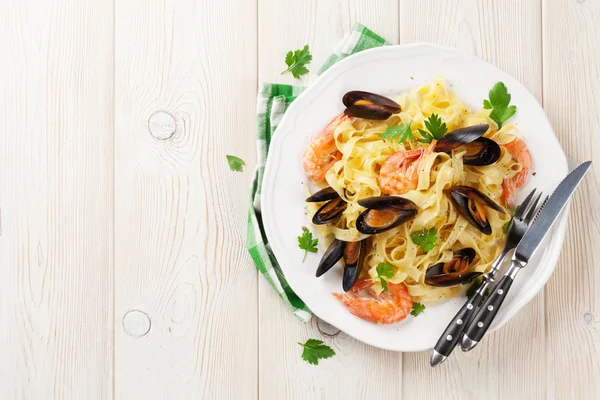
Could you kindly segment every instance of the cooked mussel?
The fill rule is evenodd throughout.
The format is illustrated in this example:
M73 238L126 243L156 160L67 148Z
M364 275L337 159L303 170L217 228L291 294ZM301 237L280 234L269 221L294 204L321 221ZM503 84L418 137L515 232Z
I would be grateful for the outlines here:
M357 201L359 204L367 209L360 214L356 221L356 227L358 231L364 234L375 234L380 233L398 226L414 218L418 212L418 208L416 204L410 200L397 196L378 196Z
M346 242L335 239L328 248L322 258L316 270L316 276L319 277L328 271L341 259L343 259L344 267L343 281L342 282L343 290L347 292L354 286L360 274L363 265L367 250L367 239L360 241L350 242Z
M493 140L484 137L480 137L474 141L465 145L466 152L463 157L463 164L466 165L481 166L493 164L495 162L500 158L501 154L500 146Z
M457 186L450 189L449 194L452 201L458 212L470 223L480 231L488 236L492 231L485 209L485 207L491 208L505 215L505 211L501 207L488 197L478 190L472 187L466 186Z
M343 251L344 271L342 284L343 290L347 292L353 287L359 276L363 265L367 249L367 239L357 242L347 242Z
M401 111L401 107L397 103L390 99L383 96L372 93L361 91L350 91L344 95L342 100L344 105L347 107L345 111L346 114L354 117L375 120L383 120L387 119L393 114L395 114Z
M343 213L347 206L347 204L332 187L328 187L315 193L306 199L306 202L327 202L321 206L313 216L312 223L316 225L323 225L334 221Z
M336 239L335 238L325 252L321 259L316 271L316 277L319 277L331 269L343 256L345 246L346 242Z
M455 130L445 135L439 140L433 150L439 152L451 153L452 150L460 146L465 146L466 152L463 158L463 164L468 165L482 166L492 164L500 158L501 152L500 146L494 141L490 139L482 137L489 128L489 124L480 124Z
M429 268L426 273L425 279L425 283L432 286L445 287L452 286L468 282L482 274L481 272L469 271L469 266L476 256L475 250L471 248L465 248L454 252L451 261L438 263Z

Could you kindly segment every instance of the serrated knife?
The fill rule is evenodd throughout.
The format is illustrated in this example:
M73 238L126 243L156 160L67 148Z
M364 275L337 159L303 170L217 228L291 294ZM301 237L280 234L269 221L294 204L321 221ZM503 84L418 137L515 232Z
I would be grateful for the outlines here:
M463 351L468 351L474 348L484 336L498 312L518 272L526 266L558 217L591 165L591 161L587 161L575 168L558 186L541 210L515 250L510 268L493 289L492 293L486 300L477 313L470 322L462 338L461 347Z

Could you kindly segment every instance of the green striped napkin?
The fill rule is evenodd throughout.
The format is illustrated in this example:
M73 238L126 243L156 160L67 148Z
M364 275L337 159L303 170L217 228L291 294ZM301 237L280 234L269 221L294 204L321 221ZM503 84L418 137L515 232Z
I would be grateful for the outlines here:
M257 161L251 193L251 204L248 217L247 240L247 248L256 266L279 295L289 306L301 321L308 322L312 315L309 309L304 303L291 289L280 267L271 250L263 228L261 213L261 190L265 164L271 139L281 119L287 108L305 88L280 84L261 84L257 98ZM320 75L337 62L351 55L364 50L390 44L384 39L360 24L356 24L348 35L347 34L317 73Z

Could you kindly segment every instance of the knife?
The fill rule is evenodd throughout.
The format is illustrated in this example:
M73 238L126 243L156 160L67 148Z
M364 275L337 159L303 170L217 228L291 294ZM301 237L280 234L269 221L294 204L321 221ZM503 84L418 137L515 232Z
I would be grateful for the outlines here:
M591 161L587 161L578 166L560 183L536 217L532 225L528 230L515 250L512 259L511 267L494 288L493 291L473 318L466 329L461 342L462 351L469 351L475 347L484 336L498 312L518 272L525 267L556 220L591 165Z

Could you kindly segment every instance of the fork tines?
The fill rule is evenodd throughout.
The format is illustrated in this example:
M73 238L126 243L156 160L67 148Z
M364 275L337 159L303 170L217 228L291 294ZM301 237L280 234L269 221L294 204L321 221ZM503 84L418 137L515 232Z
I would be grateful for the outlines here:
M527 222L531 221L536 214L537 205L542 195L542 192L539 193L535 200L531 202L536 191L534 188L527 196L519 206L514 216L516 218L520 220L524 220Z

